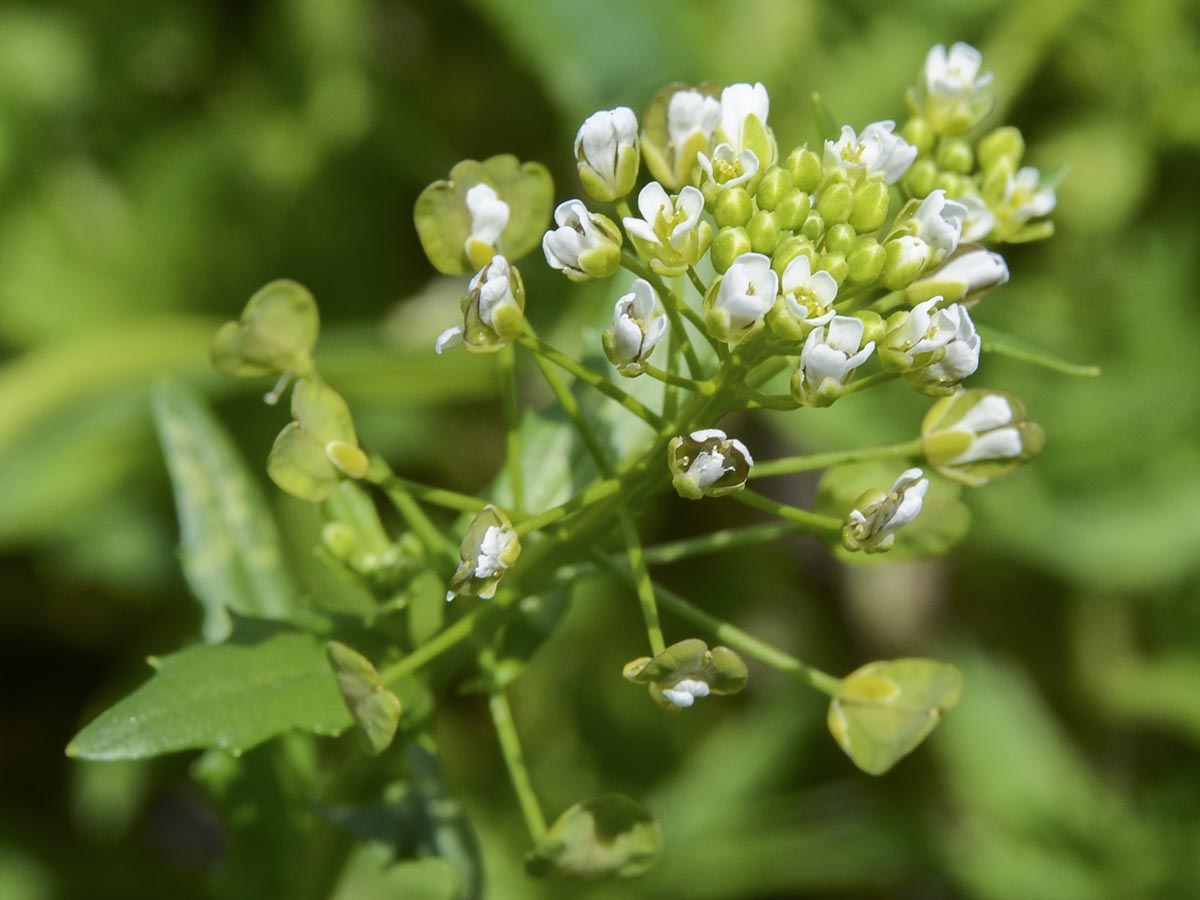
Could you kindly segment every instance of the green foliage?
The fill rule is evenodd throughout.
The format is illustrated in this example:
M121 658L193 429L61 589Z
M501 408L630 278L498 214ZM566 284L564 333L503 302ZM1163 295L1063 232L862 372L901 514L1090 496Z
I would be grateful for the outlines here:
M525 868L531 875L583 880L636 877L649 870L663 853L663 835L659 824L637 803L622 795L605 795L571 806L559 817L525 859Z
M150 661L155 671L150 680L89 723L70 743L67 754L80 759L137 759L190 749L220 749L240 753L272 737L296 729L328 735L338 733L351 724L320 641L310 634L277 630L245 643L235 640L224 644L193 647Z

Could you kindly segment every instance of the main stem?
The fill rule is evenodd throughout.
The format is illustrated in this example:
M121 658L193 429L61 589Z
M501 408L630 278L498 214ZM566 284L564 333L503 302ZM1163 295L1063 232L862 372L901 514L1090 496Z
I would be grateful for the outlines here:
M801 455L757 463L750 472L749 478L762 478L828 468L837 465L919 455L922 451L922 441L918 439L904 443L853 450L835 451L819 454Z
M535 845L547 831L546 821L532 784L524 759L522 750L509 703L503 688L495 688L489 694L489 709L497 734L502 754L530 836Z

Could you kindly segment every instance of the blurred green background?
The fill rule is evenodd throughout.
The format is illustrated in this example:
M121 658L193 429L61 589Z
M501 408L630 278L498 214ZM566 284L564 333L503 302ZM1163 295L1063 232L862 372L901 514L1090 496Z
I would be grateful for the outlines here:
M936 655L965 670L965 699L921 750L880 780L857 773L825 733L820 698L755 667L751 691L668 720L613 673L642 649L633 598L587 589L513 694L535 781L551 814L586 795L613 790L640 796L665 826L669 850L661 868L643 881L595 890L529 883L518 870L525 838L479 698L450 696L438 721L448 780L480 832L491 897L930 898L1097 900L1200 897L1200 305L1196 302L1200 139L1200 6L1187 0L850 2L581 0L223 0L49 0L0 6L0 898L270 897L312 816L242 799L235 830L189 777L190 756L123 764L68 762L62 750L79 725L147 676L144 658L194 640L200 616L180 576L170 487L148 414L148 391L158 375L172 374L204 390L256 469L284 415L257 402L263 386L231 383L207 372L209 335L266 280L286 275L308 284L322 305L321 371L349 399L365 441L411 476L471 491L491 480L503 448L491 364L462 354L433 357L432 338L454 318L460 282L433 278L410 224L414 196L458 160L509 151L550 165L562 199L577 193L570 145L579 122L597 107L641 106L668 80L765 81L781 147L815 138L806 97L819 89L840 121L903 117L903 94L933 42L977 44L999 88L1000 114L1024 130L1034 166L1067 166L1052 240L1007 251L1013 282L990 296L977 316L1074 360L1101 364L1103 378L1075 379L988 356L972 384L1013 390L1047 430L1048 447L1034 466L969 496L975 519L968 542L942 561L846 571L804 538L662 571L680 592L835 673L883 656ZM929 401L898 389L869 393L819 415L760 414L737 424L758 456L909 439ZM608 315L604 292L574 288L531 258L525 266L531 320L566 346ZM648 514L649 540L751 520L741 508L667 500ZM443 897L448 876L438 861L419 864L404 888L379 883L362 857L340 897ZM298 567L313 571L314 512L271 490ZM809 503L815 483L800 476L771 490ZM246 756L267 772L277 745Z

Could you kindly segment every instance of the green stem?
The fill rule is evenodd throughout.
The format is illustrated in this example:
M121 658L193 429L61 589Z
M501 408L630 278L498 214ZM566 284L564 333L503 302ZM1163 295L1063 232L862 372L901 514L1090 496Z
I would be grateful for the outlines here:
M520 431L520 417L515 358L515 351L510 344L501 349L497 356L506 429L506 469L509 479L513 502L512 512L518 516L523 515L525 498Z
M527 330L520 339L521 343L533 352L573 375L578 379L613 400L657 430L661 429L666 423L663 418L649 409L643 404L597 373L593 372L574 360L543 342Z
M573 513L579 512L596 503L617 493L622 488L622 479L614 477L595 482L579 494L562 504L516 523L515 529L519 536L523 536L542 529Z
M848 395L862 391L890 381L899 377L899 373L882 371L866 377L857 379L853 381L843 389L842 396Z
M692 266L687 268L687 275L692 285L702 299L707 295L708 288L699 277Z
M904 290L898 290L886 294L876 299L870 304L869 309L881 314L889 312L907 303L907 292Z
M698 381L692 379L680 377L658 368L648 363L642 363L641 367L643 372L651 377L670 385L681 387L706 396L712 396L717 391L713 382L704 380Z
M471 636L480 620L487 615L504 610L515 603L520 595L506 593L497 595L488 605L479 605L408 654L380 671L380 677L383 683L393 685L405 677L414 673L444 653L454 648Z
M396 477L387 478L386 465L376 457L368 473L367 479L380 486L413 533L414 533L432 556L441 558L456 566L458 562L458 551L456 546L429 518Z
M841 520L818 514L779 502L753 491L743 490L727 496L744 504L793 522L815 533L839 533L843 527Z
M622 266L650 283L659 296L672 327L672 332L678 342L686 360L692 377L698 379L703 377L703 368L687 334L682 317L687 317L707 338L707 332L700 317L689 307L652 271L628 255L623 255Z
M431 487L397 476L381 457L371 457L371 468L366 479L386 492L395 489L432 505L459 512L477 513L488 505L485 500L448 490Z
M645 560L648 565L666 565L697 556L758 544L770 542L788 534L804 530L803 526L798 522L787 520L786 521L719 530L706 535L645 547Z
M499 741L501 751L531 839L535 844L546 834L547 824L534 790L524 759L521 746L508 700L502 687L489 692L489 708Z
M902 457L911 457L919 455L922 451L922 441L918 439L905 443L854 450L834 451L820 454L800 455L758 463L751 469L749 478L762 478L828 468L836 465Z
M666 649L655 597L655 588L652 584L643 549L633 517L623 506L618 512L624 540L626 544L629 564L646 628L652 655L656 655Z
M596 463L599 471L606 477L612 474L612 469L597 436L584 417L579 403L555 369L543 358L535 355L534 360L547 384L572 423L584 443L585 447Z

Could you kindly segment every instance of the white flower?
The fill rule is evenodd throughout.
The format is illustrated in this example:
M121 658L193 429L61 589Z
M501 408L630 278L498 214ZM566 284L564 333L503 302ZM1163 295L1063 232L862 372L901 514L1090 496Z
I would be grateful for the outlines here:
M747 447L740 440L729 438L721 429L706 429L693 432L687 436L673 438L668 447L668 464L673 476L673 484L678 494L687 499L700 499L704 497L718 497L743 489L754 461Z
M944 397L929 410L921 426L922 448L926 460L947 478L977 487L1012 471L1036 456L1044 446L1044 433L1040 426L1028 420L1024 406L1016 397L1000 392L976 389L956 392Z
M505 257L497 255L469 281L469 292L465 315L468 324L474 316L501 341L512 340L510 336L523 320L523 305L514 293L514 286L519 287L520 282L515 270L510 267ZM435 351L440 355L445 349L462 341L466 332L466 325L446 329L435 341ZM477 350L498 349L503 344L491 342L473 348ZM468 349L473 349L469 342Z
M739 151L747 148L743 133L747 119L751 116L756 116L762 125L766 127L769 110L769 98L765 86L761 83L754 84L742 83L724 87L720 102L720 128L724 139Z
M516 531L511 527L504 525L492 525L487 528L481 541L475 563L475 577L482 580L491 578L508 567L504 560L508 555L517 539Z
M839 140L825 142L824 157L824 166L827 171L844 170L852 181L877 175L883 177L887 184L893 184L901 178L916 158L917 150L898 135L894 134L895 122L886 120L869 124L858 137L850 126L843 126Z
M810 328L826 324L835 316L832 306L838 291L837 282L829 272L823 270L812 272L810 258L802 254L790 262L784 270L781 281L781 291L786 309Z
M670 141L676 151L687 143L692 136L698 132L703 135L706 147L711 141L712 134L721 122L722 116L722 106L718 100L694 90L677 91L669 100L667 114L667 125Z
M844 316L834 316L826 326L819 326L809 333L801 353L799 366L792 380L792 392L798 401L807 405L827 406L837 398L853 371L867 361L876 346L872 341L861 347L865 329L862 319Z
M546 232L543 238L543 251L548 264L553 268L562 271L574 280L605 277L616 271L620 264L619 233L607 218L590 212L582 201L575 199L560 204L555 210L554 219L559 227Z
M1005 203L1012 207L1010 214L1010 220L1020 223L1050 214L1056 206L1056 194L1053 188L1048 186L1040 186L1041 178L1039 171L1032 167L1022 167L1014 176L1009 176L1006 187Z
M887 336L886 343L889 348L906 354L913 369L907 373L911 382L919 388L935 392L947 392L978 369L981 342L966 307L956 303L944 309L935 309L944 299L939 296L919 304L913 308L903 323ZM945 351L937 360L922 367L919 356L940 351Z
M688 185L673 199L658 182L650 182L639 193L637 203L642 218L626 217L623 222L629 234L653 245L663 246L667 245L676 250L683 250L690 234L695 230L704 207L703 195L696 187Z
M950 101L971 100L979 93L990 85L993 77L991 73L979 74L982 62L982 54L974 47L961 41L952 45L948 54L943 44L935 45L928 53L923 72L925 89L929 97Z
M697 160L708 179L723 188L730 188L738 186L748 181L756 175L760 166L757 155L751 150L746 149L737 154L729 143L721 143L714 150L711 158L702 152L697 154Z
M478 183L468 190L466 196L466 202L471 222L469 235L466 242L468 256L473 241L495 248L509 219L510 211L507 203L500 199L495 190L487 183Z
M964 296L970 296L989 288L1006 283L1009 279L1009 272L1005 259L998 253L980 248L964 252L951 258L938 269L927 276L928 279L942 283L947 282L959 282L965 286Z
M1012 424L1015 420L1014 411L1006 398L997 394L988 394L976 402L961 419L945 431L952 432L964 432L972 436L973 440L966 450L945 461L943 465L952 466L987 460L1014 459L1021 456L1024 451L1024 444L1020 430Z
M843 541L849 550L865 550L869 553L885 551L893 546L897 530L915 519L920 512L929 484L920 468L911 468L902 473L886 496L874 500L850 511L843 529Z
M709 696L710 690L709 685L703 681L691 679L684 679L675 684L673 688L663 689L662 694L670 703L679 708L690 708L696 699Z
M963 223L968 211L966 206L946 197L944 190L939 189L931 192L919 205L911 218L917 229L917 236L926 242L932 250L935 258L945 258L957 248L961 236Z
M962 227L961 241L966 242L975 242L982 241L992 230L996 222L996 217L987 203L980 196L973 194L967 194L957 199L959 203L966 207L967 211Z
M714 338L729 343L734 343L749 335L761 325L766 314L774 306L778 290L778 274L772 269L770 257L757 253L745 253L736 258L722 277L717 290L706 298L706 321Z
M630 292L621 297L615 304L612 328L604 335L604 348L610 360L621 370L630 370L632 374L638 374L637 366L648 359L653 349L666 332L668 323L664 315L654 314L657 298L652 286L644 279L637 279L633 284Z
M577 133L574 148L581 176L590 194L601 200L612 200L624 196L631 190L636 179L638 160L638 125L636 115L627 106L598 111L587 118Z

